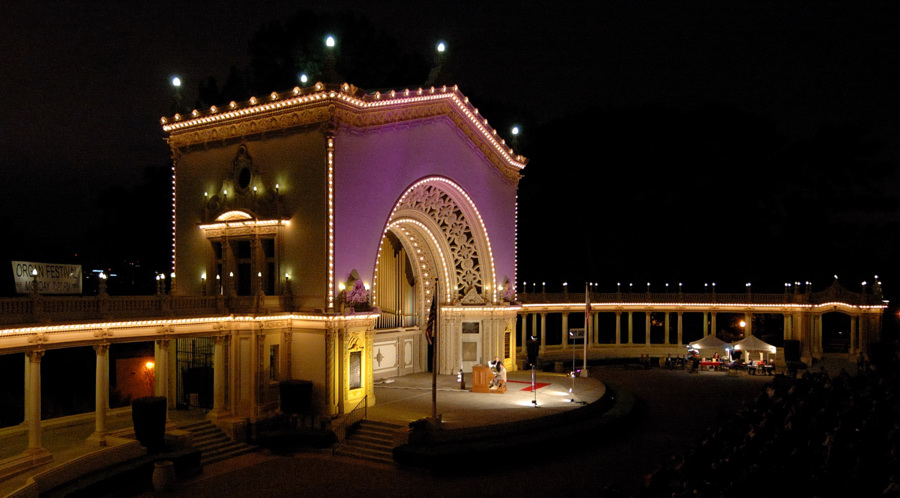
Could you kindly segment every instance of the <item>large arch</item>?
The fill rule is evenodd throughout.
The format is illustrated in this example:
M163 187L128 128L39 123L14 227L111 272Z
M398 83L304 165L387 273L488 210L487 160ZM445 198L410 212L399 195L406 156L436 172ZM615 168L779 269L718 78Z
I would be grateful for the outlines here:
M417 281L426 282L421 293L424 306L419 309L426 309L431 300L431 283L435 277L440 278L442 303L464 302L479 304L496 302L498 295L494 265L488 234L477 208L464 189L451 180L443 177L426 177L414 183L400 196L387 220L378 252L379 257L384 248L387 234L391 233L399 239L408 253L415 259L413 267ZM373 288L373 301L378 304L379 278L378 257L375 264Z
M411 306L402 299L415 295L417 319L415 323L420 332L425 330L434 295L434 282L438 278L440 306L437 369L442 373L456 372L460 367L469 372L474 365L484 361L485 355L496 355L502 350L504 326L501 318L485 309L499 303L501 289L496 282L495 266L486 227L472 199L460 185L445 177L431 176L414 182L399 197L386 221L373 274L373 303L382 310L382 315L401 315ZM425 343L423 336L418 337L419 348L405 347L400 359L406 372L413 362L422 370L430 369L432 350ZM382 330L390 330L399 320L383 320ZM385 351L399 351L400 347L383 344ZM408 358L411 349L418 351L417 358ZM411 282L405 270L413 274ZM390 251L401 256L392 258Z

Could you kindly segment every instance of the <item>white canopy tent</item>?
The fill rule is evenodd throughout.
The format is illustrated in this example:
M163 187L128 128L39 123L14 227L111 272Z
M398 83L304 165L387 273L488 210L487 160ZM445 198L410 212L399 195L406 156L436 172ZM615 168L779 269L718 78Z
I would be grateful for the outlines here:
M699 340L689 343L689 346L694 349L701 350L707 349L721 352L727 357L728 350L731 346L731 344L724 341L713 335L709 335Z
M741 351L746 352L749 360L750 353L759 352L759 357L758 361L767 361L769 354L776 354L776 347L769 344L752 335L734 344L734 349Z

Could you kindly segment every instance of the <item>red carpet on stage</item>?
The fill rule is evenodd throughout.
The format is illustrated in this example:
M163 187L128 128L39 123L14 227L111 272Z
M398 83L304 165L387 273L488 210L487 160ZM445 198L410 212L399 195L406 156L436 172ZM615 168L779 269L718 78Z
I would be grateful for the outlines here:
M521 389L523 391L532 391L531 382L509 380L508 383L513 383L528 384L528 387ZM551 383L534 382L534 389L536 390L546 386Z

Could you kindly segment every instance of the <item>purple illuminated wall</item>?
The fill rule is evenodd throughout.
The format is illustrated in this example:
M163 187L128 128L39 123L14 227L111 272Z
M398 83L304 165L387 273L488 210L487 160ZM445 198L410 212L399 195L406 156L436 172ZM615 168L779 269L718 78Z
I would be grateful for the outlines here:
M335 280L341 283L354 268L365 282L372 283L378 249L385 225L395 204L411 184L426 177L443 176L453 181L468 193L482 216L491 244L498 283L503 283L505 277L514 282L515 260L515 217L516 185L502 174L474 148L449 119L440 118L424 122L391 126L363 132L341 129L335 140Z

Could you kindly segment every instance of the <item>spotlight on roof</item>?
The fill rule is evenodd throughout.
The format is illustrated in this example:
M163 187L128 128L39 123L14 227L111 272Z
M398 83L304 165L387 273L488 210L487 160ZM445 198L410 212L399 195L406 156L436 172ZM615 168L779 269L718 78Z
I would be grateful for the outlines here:
M512 135L514 135L514 136L519 134L520 130L518 126L513 126L512 130Z
M439 53L441 53L445 52L446 48L446 44L443 42L439 42L436 48Z
M171 81L172 86L176 87L180 87L182 83L179 77L176 76L172 78Z
M332 48L335 46L335 39L333 36L329 35L326 39L325 43L327 47Z

